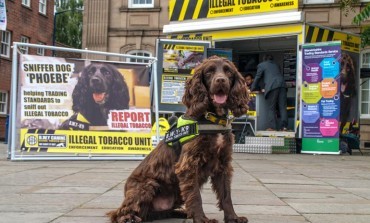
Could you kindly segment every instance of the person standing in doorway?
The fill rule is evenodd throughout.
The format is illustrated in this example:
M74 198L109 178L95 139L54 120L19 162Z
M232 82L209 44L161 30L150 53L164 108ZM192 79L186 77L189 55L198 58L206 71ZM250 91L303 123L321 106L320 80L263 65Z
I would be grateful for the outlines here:
M252 84L254 80L254 78L252 74L251 73L247 73L244 78L245 78L246 83L249 89L250 89Z
M251 92L251 87L254 80L253 74L249 73L247 73L244 77L245 80L247 85L250 98L249 102L248 103L249 111L256 111L256 94Z
M272 131L276 130L277 109L278 107L280 115L281 123L281 130L286 131L288 123L287 110L287 88L282 74L280 71L279 67L273 60L272 55L266 54L263 58L263 62L258 64L255 79L251 87L251 90L254 91L258 89L259 82L262 81L264 86L264 95L266 102L268 111L267 114L268 128L265 130Z

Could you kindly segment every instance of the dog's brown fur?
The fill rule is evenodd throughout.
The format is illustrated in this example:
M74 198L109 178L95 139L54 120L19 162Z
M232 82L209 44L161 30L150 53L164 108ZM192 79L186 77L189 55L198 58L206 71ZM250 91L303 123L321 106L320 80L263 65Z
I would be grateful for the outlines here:
M230 132L225 133L202 134L184 144L181 151L180 156L176 154L175 150L162 141L140 164L128 178L125 187L125 198L121 206L117 209L108 213L111 221L119 223L128 222L139 222L150 219L156 213L168 213L184 205L188 217L193 219L193 223L216 223L217 220L207 218L202 208L202 201L200 191L203 184L210 178L212 184L212 188L216 194L219 208L224 211L224 219L226 223L244 223L248 222L247 218L237 216L234 211L231 198L231 181L233 169L231 165L232 157L232 147L234 140L234 135ZM185 117L199 120L207 112L213 112L220 116L224 115L229 110L237 117L245 114L248 109L247 105L249 97L244 79L231 62L225 59L214 56L206 60L196 68L193 77L186 82L185 93L182 101L187 108ZM227 96L227 100L223 102L216 98Z
M340 80L341 84L340 99L341 104L340 107L340 132L342 133L343 129L347 122L352 120L348 120L352 106L351 105L353 98L356 94L355 69L354 63L350 55L346 53L342 53L342 55L340 61L341 65Z

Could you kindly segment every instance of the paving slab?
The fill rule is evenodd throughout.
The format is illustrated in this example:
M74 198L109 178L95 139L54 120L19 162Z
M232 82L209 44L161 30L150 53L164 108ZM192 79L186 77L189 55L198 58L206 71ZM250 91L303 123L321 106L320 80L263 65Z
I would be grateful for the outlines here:
M339 223L345 222L364 223L370 222L370 157L368 152L363 156L356 154L352 156L296 154L251 154L239 153L234 155L233 163L234 171L232 183L232 197L237 215L248 217L251 223ZM108 211L116 209L123 200L123 190L125 181L135 167L139 165L140 161L23 161L12 162L6 159L6 145L0 142L0 223L20 222L35 223L92 223L107 223L108 219L105 215ZM223 214L216 206L217 200L208 182L202 189L203 208L207 217L223 222ZM192 223L190 219L165 219L152 222L157 223Z

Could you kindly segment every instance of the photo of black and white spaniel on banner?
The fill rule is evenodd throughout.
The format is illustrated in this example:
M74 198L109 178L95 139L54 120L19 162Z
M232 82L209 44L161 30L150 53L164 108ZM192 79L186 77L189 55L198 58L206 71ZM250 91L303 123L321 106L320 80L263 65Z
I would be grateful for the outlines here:
M113 65L102 63L92 63L84 68L81 73L77 83L73 91L72 96L73 103L72 108L74 115L60 125L60 129L86 129L81 123L87 123L91 126L107 126L108 115L110 110L119 110L128 109L130 99L128 87L123 76Z

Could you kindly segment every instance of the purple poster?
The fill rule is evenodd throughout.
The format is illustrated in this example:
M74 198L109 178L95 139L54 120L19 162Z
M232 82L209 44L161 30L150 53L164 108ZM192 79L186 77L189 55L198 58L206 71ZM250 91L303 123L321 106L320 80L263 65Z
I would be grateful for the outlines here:
M303 77L302 78L302 128L303 138L339 138L339 132L340 98L339 99L340 73L341 43L339 42L326 42L328 43L305 44L302 49L302 59L303 63L302 72Z

